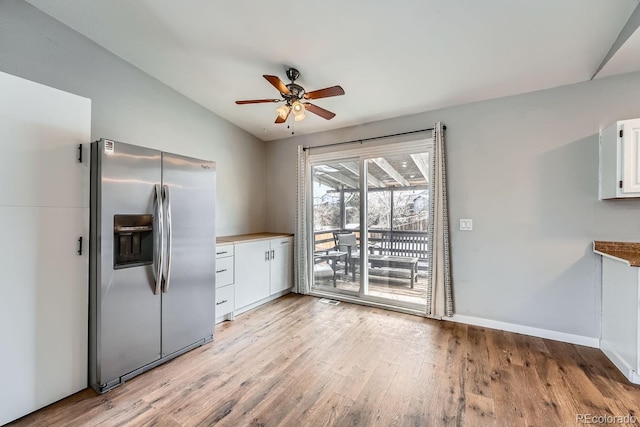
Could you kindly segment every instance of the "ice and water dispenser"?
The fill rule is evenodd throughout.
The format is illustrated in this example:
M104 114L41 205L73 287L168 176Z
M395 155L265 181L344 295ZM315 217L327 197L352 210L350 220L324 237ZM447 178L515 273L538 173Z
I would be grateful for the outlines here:
M114 215L114 269L119 269L151 264L153 263L153 215L146 214L144 215Z

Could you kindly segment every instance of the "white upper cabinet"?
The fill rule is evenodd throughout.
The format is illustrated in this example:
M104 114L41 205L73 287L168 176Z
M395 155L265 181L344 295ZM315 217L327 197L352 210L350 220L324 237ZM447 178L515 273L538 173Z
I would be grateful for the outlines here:
M640 119L629 119L615 122L600 132L599 155L599 198L604 199L640 197Z
M0 82L3 106L0 118L0 183L0 204L5 206L58 207L89 207L88 175L89 171L89 140L91 121L91 100L3 73ZM86 144L82 149L83 163L76 160L80 157L79 144Z

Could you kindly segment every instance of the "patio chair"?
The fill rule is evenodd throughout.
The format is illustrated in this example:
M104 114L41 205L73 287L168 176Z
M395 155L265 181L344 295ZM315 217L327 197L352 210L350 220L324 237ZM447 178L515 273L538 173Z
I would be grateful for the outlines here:
M336 276L335 272L331 266L324 260L316 258L314 261L313 271L314 275L314 281L321 281L330 280L333 282L333 286L336 287Z
M355 233L333 233L336 240L336 247L338 251L347 252L346 262L349 269L349 267L353 270L355 266L352 260L352 257L360 258L360 251L357 244L357 239Z

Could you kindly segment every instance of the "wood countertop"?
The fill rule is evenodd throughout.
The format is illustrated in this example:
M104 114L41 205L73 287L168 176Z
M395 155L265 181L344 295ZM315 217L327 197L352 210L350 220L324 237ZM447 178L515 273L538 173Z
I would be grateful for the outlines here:
M626 263L632 267L640 267L640 243L629 242L593 241L593 251L598 254Z
M243 242L248 241L267 240L265 239L292 237L294 234L287 233L261 232L263 233L242 234L244 235L225 236L217 237L216 240L216 244L218 245Z

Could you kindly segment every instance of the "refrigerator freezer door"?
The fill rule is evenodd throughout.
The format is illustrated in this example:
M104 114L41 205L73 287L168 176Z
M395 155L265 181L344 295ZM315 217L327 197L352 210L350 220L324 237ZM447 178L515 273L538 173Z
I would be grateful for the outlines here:
M164 357L195 343L212 338L215 321L215 187L216 183L215 163L171 154L163 153L163 188L165 195L165 217L170 216L165 227L167 245L171 247L171 253L167 255L165 274L170 279L163 284L162 303L162 353Z
M154 268L158 265L157 255L152 264L138 265L114 270L114 215L153 215L153 250L155 254L158 244L158 220L155 207L155 184L161 183L161 152L149 149L116 142L110 143L103 140L96 144L99 176L97 200L99 205L96 210L100 218L95 219L100 226L100 246L98 279L96 296L97 348L97 369L95 381L99 384L105 384L160 358L161 348L161 295L154 295L155 285Z

